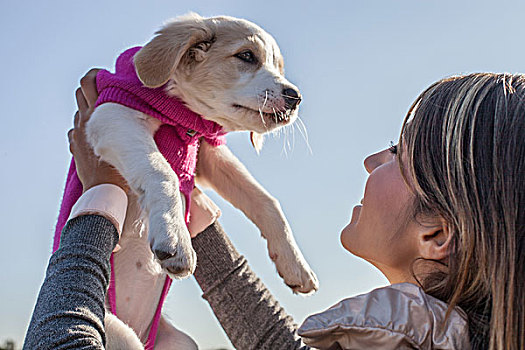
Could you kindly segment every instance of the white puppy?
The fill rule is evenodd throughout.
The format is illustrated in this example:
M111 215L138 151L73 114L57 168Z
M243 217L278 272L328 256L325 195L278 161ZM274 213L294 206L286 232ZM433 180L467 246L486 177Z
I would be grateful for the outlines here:
M176 19L163 27L152 40L135 55L134 62L137 74L144 86L152 88L164 86L168 94L179 98L190 110L222 126L225 131L251 130L252 142L258 151L262 145L262 134L292 123L296 119L301 96L297 88L284 77L283 59L275 40L261 28L247 21L229 17L202 18L194 13ZM96 154L119 170L133 191L120 244L122 248L114 256L114 268L116 283L116 306L118 317L132 328L141 341L145 342L162 292L165 273L177 278L185 277L193 273L196 266L196 257L184 219L185 202L179 191L179 179L158 149L153 138L162 122L143 113L115 103L104 103L96 109L87 126L88 141L93 145ZM318 288L317 279L300 252L278 201L259 184L225 145L214 147L202 141L198 156L196 182L210 187L240 210L257 225L267 242L269 253L285 283L295 292L310 293ZM170 348L176 343L183 347L196 347L192 341L162 318L159 327L156 349ZM131 343L119 343L119 335L108 334L108 348L132 347ZM125 332L126 327L109 327L106 332ZM140 226L136 222L146 217Z

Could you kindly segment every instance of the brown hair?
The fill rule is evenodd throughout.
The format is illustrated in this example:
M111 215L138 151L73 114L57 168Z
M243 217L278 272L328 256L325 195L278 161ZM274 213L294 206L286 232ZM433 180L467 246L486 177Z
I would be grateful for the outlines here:
M471 345L476 349L525 349L525 122L525 76L517 75L484 73L447 78L433 84L419 96L411 107L403 124L399 150L406 153L408 161L401 170L413 185L416 197L415 204L416 215L439 215L445 219L452 238L449 258L443 262L445 269L440 268L422 279L422 285L426 292L448 303L449 310L458 305L468 314Z

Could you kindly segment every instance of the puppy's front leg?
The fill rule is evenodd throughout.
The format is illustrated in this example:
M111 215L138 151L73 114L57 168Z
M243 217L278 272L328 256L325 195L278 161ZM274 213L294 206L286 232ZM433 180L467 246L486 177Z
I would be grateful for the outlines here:
M278 201L267 192L253 177L244 166L231 152L226 146L213 147L202 141L197 166L197 181L212 188L219 194L237 208L243 211L248 218L257 225L267 242L270 258L275 262L278 272L287 284L294 292L309 293L318 289L318 280L301 253L296 243L291 230Z
M173 277L181 278L193 274L196 264L196 255L191 245L190 236L184 220L184 209L179 188L179 179L157 148L153 139L153 135L160 125L159 121L144 114L121 105L112 103L106 103L97 108L86 126L87 137L97 155L103 160L116 167L129 184L130 188L138 194L142 208L149 217L148 236L152 250L163 268Z

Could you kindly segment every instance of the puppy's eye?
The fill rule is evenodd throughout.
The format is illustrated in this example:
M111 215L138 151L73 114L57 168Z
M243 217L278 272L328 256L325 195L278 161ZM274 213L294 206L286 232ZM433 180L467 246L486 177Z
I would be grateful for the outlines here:
M245 62L250 63L256 63L256 59L255 56L252 51L248 50L244 51L243 51L235 55L235 56Z

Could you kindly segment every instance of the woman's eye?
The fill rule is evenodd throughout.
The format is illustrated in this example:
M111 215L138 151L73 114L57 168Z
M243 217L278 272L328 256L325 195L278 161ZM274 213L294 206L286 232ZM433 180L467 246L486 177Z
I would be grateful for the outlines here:
M397 144L394 144L392 140L390 143L389 151L393 154L397 154L397 146L398 148Z
M237 54L234 56L245 62L250 63L255 63L255 56L252 51L248 50L246 51L244 51Z

